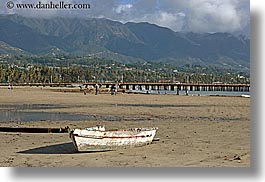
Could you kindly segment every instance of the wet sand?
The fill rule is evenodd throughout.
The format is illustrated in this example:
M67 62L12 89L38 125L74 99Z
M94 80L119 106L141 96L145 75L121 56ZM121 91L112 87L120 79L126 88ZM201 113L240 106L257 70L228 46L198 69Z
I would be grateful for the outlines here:
M67 134L42 134L10 133L0 132L0 166L29 167L151 167L250 167L250 99L238 97L188 96L166 95L149 95L119 94L115 96L108 94L98 94L100 95L89 94L85 95L81 92L61 92L56 89L44 88L16 88L12 90L5 88L0 88L0 105L46 104L60 106L48 109L29 110L29 112L59 112L93 114L96 120L72 121L49 121L27 122L1 122L0 126L35 127L64 127L77 128L88 127L100 124L111 129L121 128L148 127L159 127L156 137L160 138L160 140L150 145L137 148L106 152L88 153L75 153L72 143ZM104 116L118 118L118 121L105 121L96 117L104 118ZM240 160L234 158L235 154L239 156Z

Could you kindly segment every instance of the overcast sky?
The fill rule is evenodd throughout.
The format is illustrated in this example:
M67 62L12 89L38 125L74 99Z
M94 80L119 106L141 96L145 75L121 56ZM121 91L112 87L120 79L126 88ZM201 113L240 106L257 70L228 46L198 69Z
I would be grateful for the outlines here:
M157 24L161 26L168 27L176 31L208 32L232 32L245 31L249 28L250 20L250 15L249 8L250 10L249 0L13 0L16 3L36 3L40 1L44 3L52 1L55 3L60 1L64 1L66 3L87 3L91 4L91 9L87 10L19 10L14 8L10 10L6 8L6 3L10 0L1 0L0 13L3 14L18 14L26 16L38 16L42 17L63 16L70 16L74 17L76 16L87 17L106 18L123 22L147 22Z

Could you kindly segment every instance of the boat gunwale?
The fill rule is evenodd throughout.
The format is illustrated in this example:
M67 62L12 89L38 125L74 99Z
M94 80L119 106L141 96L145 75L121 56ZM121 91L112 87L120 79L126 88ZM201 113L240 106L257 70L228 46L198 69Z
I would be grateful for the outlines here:
M95 129L91 130L89 130L85 129L77 128L70 131L78 130L82 130L80 131L84 130L87 131L91 132L89 131L105 132L119 132L134 131L140 132L145 131L149 131L158 130L158 128L134 128L121 130L117 129L100 130Z
M119 136L121 137L115 136L104 136L88 135L83 135L73 134L73 136L86 138L101 139L108 138L119 139L134 138L143 138L152 137L152 134L148 135L132 136Z

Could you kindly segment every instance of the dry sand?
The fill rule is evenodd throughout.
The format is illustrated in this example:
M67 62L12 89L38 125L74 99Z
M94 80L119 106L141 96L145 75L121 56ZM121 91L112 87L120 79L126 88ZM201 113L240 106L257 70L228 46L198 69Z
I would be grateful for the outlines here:
M67 134L43 134L9 133L0 132L0 166L39 167L147 167L221 167L250 167L250 99L238 97L221 97L161 95L147 95L119 94L115 96L108 94L103 94L97 95L89 94L85 95L79 92L55 92L55 89L43 88L16 88L12 90L5 88L0 88L0 105L43 104L51 104L65 106L65 108L43 109L40 111L49 112L88 113L97 116L111 116L120 118L120 121L49 121L27 122L18 123L16 122L1 122L0 126L39 127L63 127L68 126L71 128L89 127L97 124L101 124L108 128L157 127L159 128L156 137L160 137L160 141L147 146L117 151L90 153L75 153L72 143ZM233 160L235 154L239 156L241 160Z

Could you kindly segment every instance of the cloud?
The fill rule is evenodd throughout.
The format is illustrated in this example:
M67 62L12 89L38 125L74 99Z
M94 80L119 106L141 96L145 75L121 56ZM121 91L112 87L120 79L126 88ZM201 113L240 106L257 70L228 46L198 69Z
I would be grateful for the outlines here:
M119 14L123 12L126 12L130 10L133 6L132 4L125 4L123 5L122 3L121 5L117 5L119 6L115 8L115 12Z
M144 16L133 19L132 21L137 22L147 22L159 25L164 27L168 27L176 31L182 31L184 27L185 21L185 15L183 12L175 13L171 13L164 11L159 11L152 14L145 14Z
M247 8L241 5L248 2L244 0L239 1L237 0L188 0L184 5L187 9L188 13L188 17L187 22L189 30L197 32L217 31L226 32L230 32L237 31L241 29L246 25L249 20L249 13Z
M17 13L26 16L39 16L43 17L58 16L66 16L95 17L101 17L124 22L134 21L135 22L139 22L143 21L157 24L161 26L168 27L176 31L210 32L232 32L241 31L248 27L250 23L249 0L162 0L164 1L156 0L64 0L65 3L91 3L91 9L87 10L17 10L10 10L5 7L5 3L10 0L4 0L3 5L0 6L0 13L3 14ZM14 2L27 3L39 2L34 0L13 0ZM54 2L58 2L61 0L38 0L44 3L52 1Z

